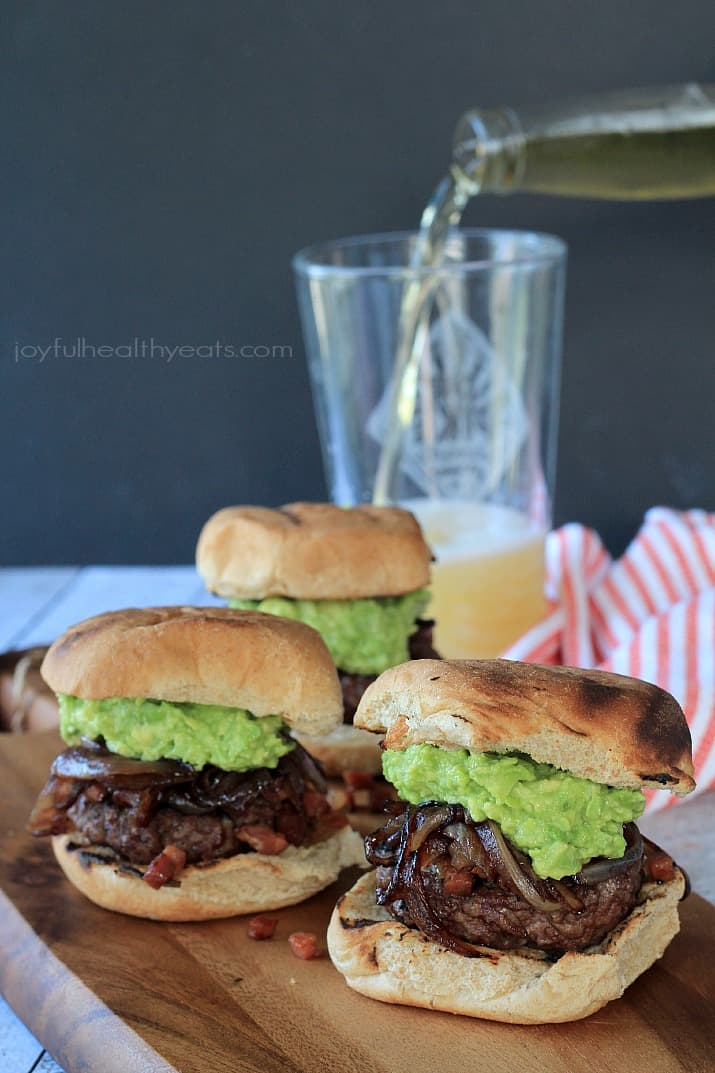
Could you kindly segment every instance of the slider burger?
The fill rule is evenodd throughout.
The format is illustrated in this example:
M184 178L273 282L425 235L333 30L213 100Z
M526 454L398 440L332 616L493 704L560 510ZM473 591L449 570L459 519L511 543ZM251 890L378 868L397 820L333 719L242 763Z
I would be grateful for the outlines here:
M342 867L365 862L360 837L328 806L321 768L287 732L288 726L309 733L326 732L341 719L341 693L330 655L316 632L305 625L253 612L183 607L117 611L91 618L71 628L50 647L41 669L46 682L58 693L61 735L69 747L57 757L29 822L34 835L52 835L55 854L68 879L90 899L105 908L154 919L188 921L273 909L299 902L334 882Z
M645 788L665 788L681 796L693 790L690 734L675 698L651 684L603 672L543 667L507 661L420 661L387 670L366 692L356 714L356 725L385 734L383 770L403 798L383 825L366 838L366 855L374 866L337 904L327 934L331 958L352 988L374 999L523 1024L568 1021L586 1017L614 998L659 957L679 929L677 904L686 892L686 878L669 856L642 837L635 822L643 809Z
M431 644L432 623L420 619L428 604L431 552L413 515L401 508L364 506L347 509L324 503L293 503L275 510L249 506L224 508L210 518L201 532L197 548L197 569L210 590L228 600L231 607L261 611L304 622L320 632L336 664L342 688L344 725L326 736L307 738L299 727L300 738L312 754L320 760L328 775L357 771L374 775L380 772L380 749L375 737L352 726L353 717L363 691L379 673L410 658L438 657Z

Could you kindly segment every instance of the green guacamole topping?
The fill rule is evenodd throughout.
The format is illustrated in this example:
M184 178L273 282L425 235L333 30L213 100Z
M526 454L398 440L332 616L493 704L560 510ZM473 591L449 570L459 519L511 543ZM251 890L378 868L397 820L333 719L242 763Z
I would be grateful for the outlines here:
M470 753L465 749L449 750L426 744L417 744L402 751L384 750L383 769L386 779L394 785L403 799L414 804L430 800L463 805L476 823L489 818L499 824L505 836L530 857L537 876L557 879L579 872L586 862L597 856L620 858L626 849L622 825L635 819L643 812L644 798L642 791L609 787L573 775L523 756Z
M256 717L244 709L136 698L113 698L102 700L85 700L69 695L59 695L60 733L67 744L78 744L82 736L93 740L103 736L109 750L120 755L148 761L164 758L179 760L199 768L211 763L227 771L243 771L259 767L274 768L281 757L293 749L295 745L281 734L283 723L279 716Z
M415 621L427 607L430 598L429 589L420 589L402 596L345 600L322 600L292 599L281 597L268 597L262 600L229 600L230 607L248 610L256 610L301 621L314 628L321 634L337 667L349 673L362 674L377 674L409 659L408 639L415 629Z

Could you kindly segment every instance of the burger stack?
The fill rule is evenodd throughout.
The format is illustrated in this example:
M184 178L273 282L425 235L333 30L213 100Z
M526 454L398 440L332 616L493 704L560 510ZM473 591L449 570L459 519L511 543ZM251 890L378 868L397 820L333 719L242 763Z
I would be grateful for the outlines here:
M328 933L330 956L351 987L372 998L513 1023L563 1022L585 1017L613 999L660 956L679 929L677 905L686 892L686 878L668 855L641 837L635 822L644 807L643 789L666 788L681 796L694 789L690 736L683 713L674 698L654 685L603 672L544 667L507 661L420 661L386 671L366 692L356 714L356 725L384 735L384 769L402 797L385 823L366 838L367 857L375 867L338 902Z
M29 822L35 835L52 835L54 852L68 879L98 905L130 914L172 921L199 920L275 908L299 902L332 883L344 866L365 862L359 836L328 806L322 770L288 732L326 733L341 720L341 693L332 661L318 633L303 624L253 612L183 607L117 611L83 621L58 639L48 651L41 671L58 695L62 736L69 746L56 760Z
M298 733L299 740L335 781L331 786L331 800L349 810L351 822L364 832L373 825L374 813L391 794L381 777L381 757L378 739L353 725L353 717L364 690L383 671L410 658L438 658L432 644L432 622L422 617L428 604L431 552L413 514L400 508L363 506L345 510L330 504L292 503L275 510L244 506L221 509L204 526L197 545L196 565L209 590L226 599L232 607L269 613L305 623L321 633L337 668L343 696L343 724L324 735Z
M107 613L78 624L56 641L45 657L41 673L58 696L65 750L58 756L30 819L34 834L50 837L67 879L103 908L161 920L200 920L292 906L330 885L344 867L373 865L337 903L328 930L328 953L352 989L375 999L515 1023L560 1022L586 1017L617 996L662 954L678 930L678 903L687 891L687 879L670 856L641 836L637 826L647 788L686 794L694 788L690 734L675 698L654 686L617 675L504 661L442 661L431 647L431 624L421 618L428 602L430 551L413 516L400 509L297 503L275 510L230 507L211 518L198 540L197 565L209 588L230 601L232 608L155 608ZM324 771L385 776L390 794L364 841L328 799Z

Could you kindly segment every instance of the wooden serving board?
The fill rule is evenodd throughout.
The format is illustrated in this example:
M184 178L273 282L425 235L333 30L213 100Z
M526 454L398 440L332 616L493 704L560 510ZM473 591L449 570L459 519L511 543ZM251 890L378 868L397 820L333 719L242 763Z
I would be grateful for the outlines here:
M338 1073L400 1073L488 1071L494 1073L711 1073L715 1068L715 907L694 895L682 905L682 931L662 960L629 989L624 997L583 1022L555 1026L517 1027L373 1002L350 991L327 959L302 963L292 955L285 939L295 929L324 932L336 897L355 875L304 905L278 912L279 929L271 942L249 941L244 919L185 925L158 924L106 912L89 903L64 880L47 842L25 834L26 819L60 741L54 734L3 737L0 742L0 988L12 1007L69 1073L166 1073L175 1069L184 1073L303 1073L328 1070Z

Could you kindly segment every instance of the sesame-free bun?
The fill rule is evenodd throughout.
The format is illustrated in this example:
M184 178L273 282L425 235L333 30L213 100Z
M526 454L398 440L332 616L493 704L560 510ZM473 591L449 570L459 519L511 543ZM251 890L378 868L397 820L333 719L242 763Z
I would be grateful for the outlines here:
M330 654L319 634L305 624L266 614L222 608L160 607L109 612L78 623L57 639L46 654L41 670L46 683L57 692L91 700L123 697L209 704L246 709L256 716L277 715L294 728L305 733L319 734L328 732L342 721L342 697L339 682Z
M501 951L483 947L483 956L467 957L447 949L397 921L376 904L374 872L366 874L338 901L328 928L328 947L331 959L350 987L366 996L385 1002L422 1007L485 1019L520 1024L560 1023L585 1018L624 993L625 989L661 956L679 929L677 905L685 890L684 875L677 869L673 880L663 884L648 883L641 889L645 899L597 946L584 953L568 952L554 962L533 951Z
M357 506L346 510L327 503L292 503L277 509L239 505L222 509L208 520L199 537L196 556L197 569L210 590L226 598L261 599L270 596L310 599L349 599L403 595L428 584L431 554L416 520L410 512L396 507Z
M381 752L379 740L375 735L359 729L349 724L342 724L324 736L309 736L301 733L293 735L308 752L320 762L327 776L337 776L346 771L357 771L375 775L381 774Z
M694 788L690 732L679 704L668 692L642 681L601 671L541 666L506 660L417 660L389 669L365 690L354 718L355 726L385 734L385 748L400 750L419 743L484 752L507 753L520 752L571 773L610 786L628 788L662 787L682 796Z
M178 885L166 884L157 891L131 870L121 870L118 862L104 862L92 853L92 846L78 846L71 835L54 836L52 840L54 853L67 879L92 901L104 908L129 915L167 921L199 921L276 909L303 901L334 882L343 868L366 865L361 837L347 826L334 831L324 840L300 847L290 846L277 856L248 852L199 866L189 865L177 875Z

